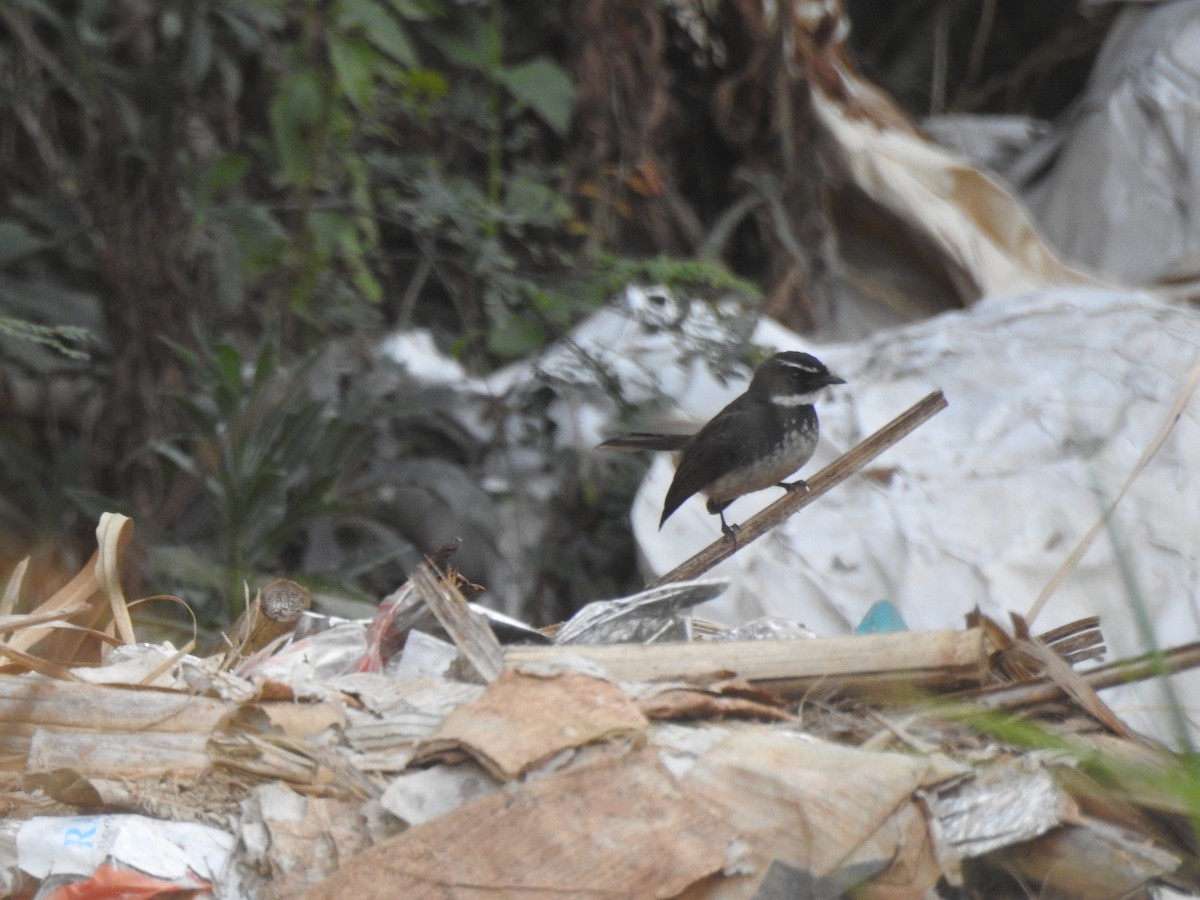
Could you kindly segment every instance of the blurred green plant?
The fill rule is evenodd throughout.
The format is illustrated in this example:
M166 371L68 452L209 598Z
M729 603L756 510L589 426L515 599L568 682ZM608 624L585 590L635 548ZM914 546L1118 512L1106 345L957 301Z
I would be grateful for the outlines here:
M352 474L365 430L366 410L351 400L335 407L311 396L307 361L283 367L276 337L266 339L252 358L245 358L231 343L196 334L196 351L173 345L195 384L193 392L171 396L182 421L179 433L154 445L154 452L199 486L201 495L193 505L200 520L190 531L211 542L222 572L223 617L227 622L239 613L245 585L265 572L279 572L288 554L304 543L314 523L347 515L356 506L344 487Z
M272 59L265 130L194 170L190 188L197 244L208 247L218 262L216 292L226 309L237 309L254 284L273 283L287 303L278 311L318 324L363 320L371 305L399 294L412 299L400 313L406 318L417 296L449 300L469 341L505 360L529 351L552 334L540 320L564 321L580 315L581 306L552 285L577 270L567 226L573 211L554 187L563 174L551 145L569 133L574 94L570 78L555 60L542 53L512 63L505 59L505 32L515 27L501 3L472 6L429 0L344 0L300 9L261 2L248 14L230 5L208 25L237 22L240 43L256 49L269 35L282 49ZM390 268L389 257L404 264Z
M332 334L382 321L429 326L481 368L536 351L632 280L744 290L720 266L596 256L583 245L587 227L562 191L577 89L563 64L565 13L561 5L467 4L438 0L163 0L147 5L21 1L0 5L0 126L0 330L68 352L81 351L79 327L99 336L91 376L105 407L97 417L72 419L52 441L21 432L5 482L49 485L45 471L25 479L20 470L48 446L83 446L93 454L77 485L81 498L107 492L160 547L194 536L218 549L227 613L241 595L241 581L303 542L307 522L351 519L339 469L353 457L362 421L348 410L318 410L303 389L303 364L284 366L266 345L249 359L215 336L192 346L186 327L193 315L208 335L238 334L250 345L271 321L302 360ZM147 459L164 460L203 489L188 515L204 522L190 531L176 512L178 481L163 478ZM161 383L176 391L183 430L165 435ZM382 541L364 543L356 565L378 558ZM37 411L25 412L32 430L47 427Z
M77 326L65 325L49 326L7 316L0 315L0 334L20 340L45 345L68 357L78 360L87 360L91 355L83 348L95 339L87 329Z

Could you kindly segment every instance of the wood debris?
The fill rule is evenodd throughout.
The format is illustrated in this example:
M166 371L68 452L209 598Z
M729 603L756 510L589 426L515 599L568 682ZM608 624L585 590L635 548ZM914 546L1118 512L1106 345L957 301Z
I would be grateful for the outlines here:
M349 898L467 895L754 897L798 895L925 896L945 884L992 896L1025 888L1066 897L1116 896L1160 884L1198 888L1195 780L1186 759L1131 732L1096 692L1116 679L1196 664L1194 647L1121 668L1111 663L1080 672L1104 650L1095 619L1036 636L1017 618L1011 631L978 614L962 630L796 639L726 640L710 625L692 640L660 643L501 646L450 580L431 567L419 592L442 608L425 626L445 629L461 676L398 678L384 674L385 646L421 653L438 640L376 640L332 644L348 656L341 674L316 679L306 666L294 678L228 647L206 660L151 646L122 664L123 684L89 683L71 656L32 655L49 647L95 651L114 597L93 572L26 613L6 602L3 618L7 670L0 674L0 834L27 856L31 833L55 840L56 823L86 821L104 834L138 834L148 821L204 825L185 839L208 848L189 871L217 896ZM14 895L36 888L38 865L0 854L0 892ZM114 844L103 877L164 878L161 867L124 858ZM89 623L86 642L57 640L74 616ZM652 591L644 602L648 615L674 615ZM623 618L638 607L641 595L616 602ZM331 628L305 640L343 641L346 635ZM263 651L280 660L303 656L292 648Z

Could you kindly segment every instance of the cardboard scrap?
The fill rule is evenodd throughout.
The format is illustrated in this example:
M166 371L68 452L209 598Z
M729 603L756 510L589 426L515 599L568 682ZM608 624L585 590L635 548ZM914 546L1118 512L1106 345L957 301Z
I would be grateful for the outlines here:
M957 774L959 768L941 764L934 758L867 752L774 730L754 729L734 732L697 761L680 782L735 830L750 849L739 885L725 885L721 897L752 897L774 860L807 873L815 883L841 871L867 876L890 869L887 878L895 887L898 874L920 882L903 885L920 896L937 881L940 871L925 838L924 817L913 797L915 791Z
M432 737L423 744L417 759L429 759L458 749L469 753L498 780L510 780L557 753L595 741L626 737L643 732L648 722L632 701L617 685L586 675L566 672L547 679L509 670L501 674L478 700L459 706L446 717Z
M687 682L651 682L625 686L625 690L636 700L638 706L647 718L656 720L740 717L771 721L792 721L796 718L787 710L787 702L780 695L754 687L745 679L731 676Z
M254 731L276 731L291 738L305 739L333 727L344 727L347 720L344 710L329 702L311 703L268 702L244 704L226 719L226 729L242 729Z
M630 754L564 770L464 805L444 816L412 828L369 849L345 864L337 874L305 895L308 900L391 900L395 898L514 896L524 894L546 897L673 897L692 884L724 868L727 850L735 836L734 829L681 789L652 750L642 748Z
M1174 872L1184 860L1140 834L1097 820L1085 817L1076 825L1056 829L1037 840L1009 846L995 852L988 861L1000 869L1016 873L1030 883L1041 884L1042 896L1079 897L1119 897L1130 896L1151 880Z

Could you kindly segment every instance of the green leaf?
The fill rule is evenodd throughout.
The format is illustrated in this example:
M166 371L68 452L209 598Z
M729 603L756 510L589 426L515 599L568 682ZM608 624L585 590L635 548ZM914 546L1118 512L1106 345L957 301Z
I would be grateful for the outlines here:
M424 21L436 17L445 13L444 4L439 0L390 0L390 6L395 13L405 20Z
M341 9L340 24L347 29L362 29L363 36L379 49L405 66L412 67L419 65L419 59L416 49L399 22L384 6L374 0L344 0Z
M383 298L383 288L372 272L367 262L367 255L358 231L350 231L342 236L341 246L344 262L350 271L351 279L357 289L369 303L379 303Z
M219 376L225 387L231 394L240 395L243 387L242 370L242 360L236 349L229 343L222 341L215 348L215 362Z
M372 241L377 239L377 229L373 216L374 206L371 188L371 169L366 159L358 155L351 155L345 159L346 173L350 182L349 195L355 210L365 214L360 217L359 226L368 230Z
M315 251L323 258L327 258L333 255L347 232L352 226L347 216L340 212L325 210L317 210L309 213L307 217L309 228L313 237Z
M417 69L405 74L400 83L403 89L405 101L412 106L419 115L428 116L432 114L432 103L446 96L449 92L449 85L445 74L431 69Z
M323 105L323 90L314 72L308 71L299 74L285 81L272 101L269 113L276 149L282 164L284 179L290 183L307 183L311 178L311 153L309 129L319 118Z
M226 153L217 159L210 167L207 174L206 185L214 195L235 185L244 177L250 166L250 160L241 154L233 153Z
M234 243L238 251L242 266L248 275L279 265L279 256L286 244L287 237L282 227L263 205L253 204L220 210L220 220L228 225L234 234Z
M504 203L508 213L517 223L550 227L558 224L568 218L571 212L570 207L557 191L546 184L526 175L516 174L511 177L506 186Z
M371 108L374 98L374 77L382 61L381 55L365 40L334 35L330 37L329 47L330 59L340 87L345 94L359 110L366 111Z
M560 136L564 136L569 129L574 99L574 86L565 71L554 62L543 56L519 66L502 68L497 74L497 79L505 86L516 101L528 107Z

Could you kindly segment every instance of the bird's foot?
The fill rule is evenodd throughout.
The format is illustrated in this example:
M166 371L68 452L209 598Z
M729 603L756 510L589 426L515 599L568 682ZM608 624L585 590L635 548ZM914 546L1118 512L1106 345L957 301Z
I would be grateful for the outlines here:
M723 512L720 512L721 530L726 539L735 544L737 543L736 534L740 528L738 524L729 525L724 518Z
M781 482L778 486L782 488L790 493L797 490L807 493L811 491L809 484L804 479L798 479L793 482Z

